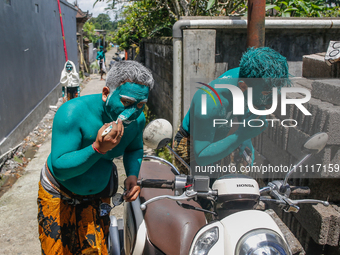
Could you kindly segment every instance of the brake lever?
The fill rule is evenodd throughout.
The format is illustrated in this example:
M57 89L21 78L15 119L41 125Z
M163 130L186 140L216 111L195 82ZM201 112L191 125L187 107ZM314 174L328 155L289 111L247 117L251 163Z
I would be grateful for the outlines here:
M286 206L284 206L283 210L286 212L292 212L297 213L300 209L300 207L293 203L293 201L288 198L283 196L282 199L286 202Z
M183 195L177 196L164 195L152 198L140 205L141 210L145 210L147 205L156 201L164 199L168 199L176 201L185 200L187 200L196 196L197 194L197 192L191 190L187 190L187 191L182 194Z
M329 202L320 200L311 199L293 200L292 200L287 197L280 194L276 190L272 190L271 195L272 195L279 201L277 201L285 212L293 212L297 213L300 209L300 207L296 205L298 204L305 203L320 203L324 205L325 206L329 206Z
M305 203L303 204L309 203L313 204L314 203L320 203L327 207L328 206L330 205L328 201L325 201L313 199L303 199L299 200L292 200L290 201L296 205L297 204L301 204Z

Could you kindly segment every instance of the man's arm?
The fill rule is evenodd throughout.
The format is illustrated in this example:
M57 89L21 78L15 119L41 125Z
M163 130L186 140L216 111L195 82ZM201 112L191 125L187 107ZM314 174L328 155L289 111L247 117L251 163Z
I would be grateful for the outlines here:
M51 161L55 177L60 180L66 180L85 173L95 163L104 155L94 150L92 144L82 148L82 134L80 126L83 116L81 116L79 109L73 104L68 104L62 106L58 111L54 119L52 135ZM106 152L111 146L115 147L119 143L120 139L115 141L111 140L110 145L106 147L101 147L98 144L99 151ZM109 124L105 124L98 132L96 142L98 142L98 136ZM105 139L109 139L113 135L112 130Z
M145 125L145 117L143 113L138 117L135 133L135 137L131 143L126 147L123 158L123 161L127 177L133 175L137 177L138 177L141 164L143 157L143 128Z
M250 127L247 125L248 119L256 119L260 116L252 115L245 119L246 126L240 125L236 132L228 136L222 139L215 141L216 127L213 127L213 119L223 119L222 112L222 107L226 108L227 106L225 102L223 106L217 106L205 116L200 114L201 105L199 100L195 100L196 104L192 105L194 111L191 116L194 121L192 124L194 143L194 153L196 162L201 165L207 165L215 162L225 157L235 150L237 147L245 141L254 137L263 132L268 124L265 120L265 116L260 117L266 124L262 127Z
M133 140L128 146L125 150L123 158L123 161L127 177L125 181L126 193L124 199L128 202L134 201L138 196L141 188L137 184L137 180L143 158L143 128L145 125L145 117L143 113L137 118L137 126L135 132L137 133L135 138Z

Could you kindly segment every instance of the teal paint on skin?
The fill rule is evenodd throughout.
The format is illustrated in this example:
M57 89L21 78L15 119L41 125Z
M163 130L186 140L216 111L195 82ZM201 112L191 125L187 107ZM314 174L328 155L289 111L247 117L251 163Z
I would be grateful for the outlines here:
M107 100L105 110L112 121L117 121L118 117L122 119L127 126L131 121L135 121L142 112L144 107L138 108L137 105L142 102L142 103L147 101L149 93L149 87L143 85L127 82L117 88L112 92L110 94ZM128 105L129 106L124 106L121 101L122 98L130 98L131 101L135 101L133 103Z
M220 160L228 155L241 145L241 148L249 147L252 152L255 152L251 142L251 138L255 137L264 131L269 123L265 120L267 116L258 116L249 112L245 99L245 114L237 116L239 122L247 122L251 119L261 119L264 123L264 127L252 127L240 125L234 133L228 136L230 125L220 125L214 128L212 124L214 119L221 119L228 120L228 124L234 117L232 113L233 109L233 98L231 92L227 89L216 89L222 101L222 106L219 104L215 105L211 98L207 96L207 103L208 115L201 115L201 95L205 93L201 89L196 92L191 102L190 108L182 123L183 128L193 137L193 150L196 162L200 165L208 165ZM290 84L287 60L277 52L267 47L249 48L243 55L240 62L240 68L232 69L223 74L217 79L211 82L210 85L215 88L215 84L219 81L223 84L227 84L239 86L239 78L259 78L252 83L251 81L246 85L253 88L253 105L261 110L272 101L272 93L261 93L271 91L275 86L280 92L280 87L285 86L290 86ZM243 92L245 98L247 98L247 90Z
M252 87L253 91L253 97L252 95L253 101L253 105L257 108L263 108L268 105L272 105L272 88L269 88L271 89L267 91L267 87L263 80L264 79L260 79L256 78L258 79L252 79L251 82L248 78L246 81L248 87ZM244 92L245 98L248 98L248 90ZM265 95L261 92L267 92Z
M55 116L53 124L52 141L52 149L47 161L48 166L52 173L60 183L72 192L81 195L88 195L100 193L107 186L112 168L112 159L123 155L123 161L127 177L133 175L138 176L143 156L143 147L142 132L145 125L145 117L142 111L143 107L135 109L134 113L130 115L129 120L135 120L129 125L125 127L123 136L119 144L104 155L100 154L93 150L92 145L96 138L98 131L104 124L116 119L122 113L129 107L125 107L120 100L120 95L127 95L136 99L134 105L148 98L149 87L142 85L129 83L125 83L116 89L107 99L104 103L102 99L102 94L90 95L76 98L67 102L61 106Z
M105 54L103 50L103 48L101 45L100 49L101 50L97 52L97 55L96 60L100 60L104 59L104 62L106 62L106 58Z
M213 119L226 119L229 121L233 119L234 115L232 114L233 98L231 92L227 89L216 89L222 101L222 106L219 104L215 105L212 99L208 97L207 102L207 108L210 112L206 115L201 115L201 94L206 93L201 90L196 92L191 103L190 109L183 120L183 127L187 132L191 134L194 140L194 153L196 162L200 165L207 165L218 161L227 156L239 146L244 148L247 146L253 153L254 149L250 139L263 131L256 128L240 128L234 133L228 136L227 135L231 128L230 125L221 125L216 128L212 128L212 126L204 123L213 123ZM238 86L239 76L239 68L235 68L230 70L223 74L217 79L208 84L215 88L218 80L231 85ZM245 116L238 116L238 121L242 122ZM195 123L190 130L190 119L191 123ZM250 118L254 118L253 114ZM203 123L202 126L198 123Z
M66 65L66 68L67 72L71 72L73 68L72 64L68 61Z

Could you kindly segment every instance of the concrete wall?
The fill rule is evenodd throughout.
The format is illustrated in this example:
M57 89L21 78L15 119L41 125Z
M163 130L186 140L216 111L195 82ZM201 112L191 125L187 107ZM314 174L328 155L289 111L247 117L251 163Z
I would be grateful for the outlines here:
M36 125L48 110L48 105L56 103L61 90L58 86L65 60L57 0L43 1L45 0L17 1L12 1L10 6L3 0L0 4L0 47L1 51L0 88L0 155L20 142ZM61 4L68 55L69 59L75 63L78 69L76 31L76 10L66 1L61 0Z
M173 91L173 77L172 73L173 65L172 57L173 53L172 48L172 38L155 38L143 40L142 44L140 47L140 53L137 59L141 62L148 68L152 71L153 76L155 80L155 84L154 88L150 93L148 104L152 111L154 113L160 118L164 118L171 122L173 117L172 113ZM135 58L134 54L129 52L129 59L131 59L131 54Z

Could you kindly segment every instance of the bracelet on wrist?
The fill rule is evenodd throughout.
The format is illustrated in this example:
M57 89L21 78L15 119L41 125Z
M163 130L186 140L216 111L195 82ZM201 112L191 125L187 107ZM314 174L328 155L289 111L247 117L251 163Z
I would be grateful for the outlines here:
M102 152L97 149L94 145L94 144L93 142L92 147L94 150L95 151L99 153L100 154L105 155L106 153L107 152Z

